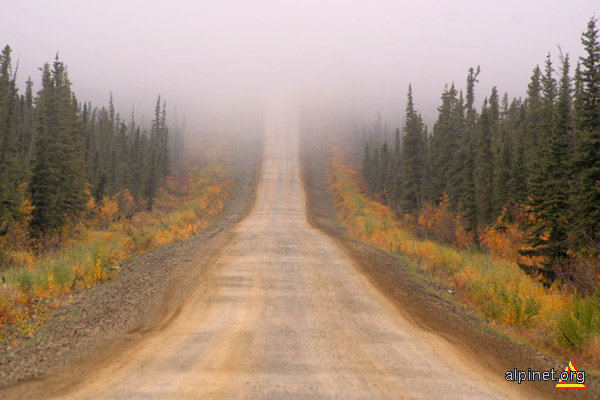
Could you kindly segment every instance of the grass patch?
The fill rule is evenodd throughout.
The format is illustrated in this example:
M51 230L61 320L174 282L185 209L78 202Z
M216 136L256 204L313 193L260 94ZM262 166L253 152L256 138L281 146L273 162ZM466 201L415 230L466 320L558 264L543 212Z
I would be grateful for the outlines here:
M583 364L597 368L600 364L600 294L588 297L581 297L556 286L547 289L539 282L524 273L515 262L467 248L462 249L431 240L421 238L407 229L390 208L375 200L362 189L361 179L355 169L338 157L333 157L328 175L328 184L334 199L338 219L353 238L387 251L404 256L432 279L442 285L454 288L460 300L478 310L486 317L510 330L523 332L532 344L579 361Z
M90 204L89 209L90 218L70 227L62 235L66 239L60 240L60 248L40 253L31 246L5 249L4 260L10 260L9 266L2 272L6 282L0 287L0 340L34 333L46 320L50 309L59 306L73 290L88 288L118 275L120 262L130 257L157 247L197 235L211 225L221 213L225 202L231 191L232 181L228 172L221 164L213 163L207 166L172 176L161 190L151 211L142 211L123 219L120 208L124 195L120 193L98 205ZM125 206L131 207L131 197L125 193Z

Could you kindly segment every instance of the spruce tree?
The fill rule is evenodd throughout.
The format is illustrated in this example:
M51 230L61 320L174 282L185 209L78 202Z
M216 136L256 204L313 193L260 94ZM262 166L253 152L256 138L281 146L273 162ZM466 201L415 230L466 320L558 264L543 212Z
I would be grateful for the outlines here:
M383 185L382 183L381 164L380 150L376 147L372 157L371 162L370 170L375 171L373 174L372 186L371 190L375 193L381 193Z
M372 178L370 167L371 159L371 154L370 150L369 141L365 140L364 152L363 156L362 165L362 172L369 185L371 184Z
M578 147L577 156L575 163L574 174L577 179L577 194L574 198L575 221L579 231L579 236L583 242L590 241L600 243L600 42L597 25L597 19L592 18L588 23L587 29L582 36L582 42L585 52L585 57L581 57L581 92L577 100L581 103L578 118L581 142Z
M151 148L149 157L146 159L145 168L145 176L143 190L143 195L144 199L148 202L148 206L151 208L154 202L154 198L155 198L158 187L158 173L157 171L158 167L156 150Z
M381 188L382 193L383 191L383 201L387 204L389 204L389 195L391 183L390 176L391 159L390 154L388 147L387 141L384 141L381 152L381 163L380 178L382 183Z
M452 117L452 133L454 144L454 150L450 156L447 191L449 198L450 206L452 210L457 210L463 199L463 189L462 180L465 175L463 169L463 160L459 160L460 157L468 152L463 149L465 132L465 105L462 91L460 91Z
M140 198L142 193L143 183L143 172L144 162L143 158L142 135L139 127L136 127L132 117L131 130L133 133L132 143L130 152L131 172L131 184L130 189L134 198Z
M556 117L555 112L557 92L557 82L553 75L554 73L550 52L547 57L543 74L541 78L542 103L542 117L540 122L541 130L541 142L538 143L538 148L545 152L545 150L549 143L549 138L552 137L552 133L556 126Z
M482 108L478 126L475 159L475 186L476 198L477 220L479 224L485 225L492 221L493 211L492 197L493 195L493 180L494 174L492 150L492 139L495 131L494 108L485 98ZM492 95L497 93L493 91Z
M539 169L539 161L536 153L539 149L540 137L542 136L541 129L542 112L541 87L541 71L538 65L534 69L528 85L527 97L525 105L527 118L524 129L525 148L534 153L526 158L527 184L528 188L531 188L531 182L533 171Z
M453 172L452 169L453 156L456 152L458 148L458 135L460 127L457 125L456 110L458 106L457 92L453 84L450 88L446 87L442 95L442 103L438 109L438 120L434 125L431 139L430 154L431 171L435 172L432 177L431 181L432 191L431 196L436 200L440 198L443 193L448 193Z
M415 112L412 94L412 87L409 85L407 97L406 118L402 148L402 212L411 213L419 210L422 204L422 188L425 165L425 135L423 122L421 116Z
M580 57L582 68L581 72L582 88L582 116L582 124L588 131L598 131L600 128L600 44L599 31L597 25L597 19L592 18L588 23L587 31L583 33L581 40L586 54L585 57Z
M553 76L554 71L551 60L549 53L545 65L544 72L540 78L540 93L539 110L537 122L537 139L536 146L529 150L533 160L530 172L530 182L529 186L530 190L529 203L532 212L536 214L538 209L542 204L544 200L548 175L548 155L550 140L553 136L556 128L555 121L556 81Z
M169 175L170 169L169 132L166 120L166 102L163 101L163 104L160 116L159 135L160 142L159 145L160 162L161 184L168 175Z
M466 219L466 228L469 232L475 229L477 222L477 211L475 185L474 183L475 163L474 143L478 116L474 107L475 87L480 70L479 65L476 70L470 67L467 79L467 84L465 102L465 112L464 127L460 139L459 148L454 159L455 170L457 171L457 180L456 184L457 190L461 193L460 206L461 215Z
M29 186L34 208L31 223L32 235L37 236L59 229L70 219L77 216L85 209L87 198L85 191L85 171L83 158L81 129L77 114L77 104L72 91L66 68L57 55L51 70L48 64L43 67L42 87L36 100L36 137L32 176Z
M128 126L118 116L117 121L118 127L115 142L115 194L129 187L131 183L130 175L131 169L128 160L129 151Z
M394 144L394 148L392 164L391 179L391 191L390 195L392 200L392 204L397 212L401 200L402 180L402 165L401 146L401 142L400 129L396 129L395 133Z
M507 205L510 194L509 184L512 166L511 164L513 149L513 144L511 136L511 131L513 128L511 117L514 115L510 113L508 103L508 94L503 95L501 116L496 137L493 144L494 162L493 197L493 211L494 217L498 216L503 208Z
M509 108L508 137L509 145L511 147L510 156L509 169L510 176L508 184L509 192L508 201L520 204L524 203L528 195L526 162L526 145L525 134L526 110L520 99L514 99Z
M543 152L540 156L541 164L530 201L530 213L532 217L532 236L528 241L531 248L526 250L521 250L522 255L543 257L543 267L541 271L547 284L551 284L558 274L564 278L564 273L568 266L568 207L569 203L568 190L570 180L567 173L569 164L569 145L572 127L571 118L571 81L569 75L569 60L567 56L562 59L562 70L557 103L554 102L555 95L555 82L551 75L552 70L549 58L546 64L546 70L543 82L543 100L546 113L552 112L552 118L543 122L548 130L545 136L547 143ZM520 264L526 271L530 271L534 268L529 265Z
M60 172L54 156L58 150L59 145L55 135L56 117L55 105L52 101L56 95L49 64L45 64L42 71L42 86L37 95L35 108L36 130L32 171L32 176L29 186L34 207L31 224L32 235L37 236L58 228L65 222L60 207Z
M18 146L17 151L19 158L19 167L25 177L30 169L29 162L34 129L33 112L33 83L29 77L25 84L25 94L20 97L19 105L18 130Z
M18 97L15 80L15 76L12 71L11 58L11 48L7 45L0 55L0 235L6 233L13 221L19 217L18 208L19 199L16 193L21 176L18 155L19 145L18 140L17 117Z
M577 64L573 81L574 82L573 99L573 117L575 129L573 141L573 146L576 151L581 141L581 134L583 133L585 125L584 114L583 87L583 81L581 73L581 65L579 61Z

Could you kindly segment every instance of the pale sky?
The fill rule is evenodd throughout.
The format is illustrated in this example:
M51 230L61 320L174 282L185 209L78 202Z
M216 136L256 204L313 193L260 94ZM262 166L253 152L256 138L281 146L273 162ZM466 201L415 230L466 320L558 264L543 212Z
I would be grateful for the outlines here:
M408 84L412 82L416 106L428 122L432 121L444 84L454 82L463 88L469 66L480 65L482 70L476 100L478 107L494 85L511 96L523 96L534 65L543 63L547 52L552 52L558 65L558 45L574 59L583 53L580 38L591 15L600 15L600 2L584 0L427 1L353 1L349 0L243 1L224 0L212 1L144 1L0 0L0 45L10 44L19 62L19 80L24 82L29 74L39 83L39 67L58 53L68 67L74 90L80 100L90 100L96 105L107 104L108 92L113 91L117 108L126 115L133 105L140 113L149 114L158 93L189 120L200 121L261 110L266 94L284 88L301 102L317 108L337 106L369 120L380 110L384 120L396 126L402 122Z

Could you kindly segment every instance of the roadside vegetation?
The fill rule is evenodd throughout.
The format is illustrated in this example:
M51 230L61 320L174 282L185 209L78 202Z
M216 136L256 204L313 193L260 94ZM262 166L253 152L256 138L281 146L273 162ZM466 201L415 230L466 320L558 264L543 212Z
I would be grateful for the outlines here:
M549 53L543 66L534 66L524 99L501 95L495 86L477 110L475 104L475 89L481 71L479 67L468 70L465 93L453 84L445 86L434 127L430 132L414 105L413 88L409 85L404 128L391 133L379 118L369 134L364 136L361 167L350 166L352 161L334 157L331 181L340 218L354 236L389 251L405 255L440 282L456 289L459 297L493 320L555 350L578 354L591 362L600 363L600 41L597 19L591 17L581 37L583 56L578 59L572 73L570 55L560 52L558 69Z
M141 252L194 235L207 228L221 211L232 185L225 167L228 155L227 144L213 145L202 159L193 160L184 153L183 134L178 128L170 130L167 121L166 103L158 97L150 126L144 127L137 123L133 114L128 121L115 110L111 94L108 106L96 107L79 101L72 91L67 68L58 57L41 68L41 88L34 94L32 79L25 80L24 93L19 93L17 70L12 62L10 46L5 46L0 56L0 340L31 334L44 323L50 309L68 300L72 292L118 276L119 262Z
M119 277L119 262L151 249L196 235L210 226L221 212L231 189L231 178L221 162L211 162L203 166L172 174L158 192L152 210L139 207L127 189L97 204L92 198L88 204L84 218L65 225L53 238L55 247L41 251L36 246L36 242L28 241L27 228L31 213L0 240L8 266L3 273L4 284L0 289L0 339L15 338L34 333L37 328L44 324L50 310L69 300L69 294L80 289L91 287L101 281Z
M343 159L338 151L332 158L328 181L335 202L338 219L347 229L350 236L374 246L406 258L415 269L423 273L429 278L451 289L458 300L476 309L491 321L492 326L544 349L597 368L600 364L600 294L583 296L556 283L546 288L539 280L525 273L517 264L520 256L517 250L524 234L512 226L501 232L491 229L483 234L481 247L475 247L463 228L461 218L450 212L444 201L426 207L415 217L398 218L394 210L369 192L357 166ZM449 236L453 237L453 243L445 242Z
M371 191L375 193L399 215L417 215L432 204L444 203L450 211L461 217L461 224L472 241L478 245L483 244L484 235L491 228L504 229L506 224L516 223L527 235L525 242L518 250L521 255L520 266L524 271L538 277L548 286L557 281L582 293L595 293L600 272L600 140L600 39L596 20L591 18L581 39L585 56L580 58L572 75L568 54L560 54L560 69L556 71L549 53L543 68L536 66L533 70L525 99L517 98L509 100L508 94L501 95L495 86L478 111L475 107L475 87L481 70L471 68L467 76L465 95L453 85L446 87L442 94L437 120L430 133L414 105L412 90L409 86L403 136L397 129L392 146L388 146L386 133L381 128L382 124L379 120L364 145L363 174Z

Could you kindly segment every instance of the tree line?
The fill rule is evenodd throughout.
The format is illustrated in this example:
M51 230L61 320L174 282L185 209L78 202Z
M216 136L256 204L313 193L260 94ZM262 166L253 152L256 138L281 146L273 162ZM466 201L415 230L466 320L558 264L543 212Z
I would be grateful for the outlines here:
M151 208L153 199L169 173L170 163L169 141L170 137L166 117L166 104L158 97L150 130L144 129L135 122L133 114L128 121L115 111L111 94L108 107L92 107L91 103L80 103L72 91L66 65L56 56L54 62L43 64L40 88L35 95L31 78L26 81L23 93L19 93L17 85L17 70L12 64L10 47L6 45L0 56L0 235L6 234L14 223L28 217L31 237L40 237L57 231L69 221L82 216L91 198L99 205L104 197L128 190L139 203ZM22 206L26 200L31 202L31 214L26 216Z
M510 219L512 211L520 207L526 214L523 224L530 237L520 254L543 259L538 267L526 262L520 266L527 271L541 273L547 283L572 274L570 260L573 251L600 256L600 43L596 18L591 18L581 38L585 55L579 59L572 75L569 55L560 53L560 65L556 68L549 53L544 64L533 69L525 99L501 96L495 86L478 111L475 107L475 89L480 71L479 67L469 69L464 92L453 85L444 87L434 128L429 132L414 105L411 86L409 86L403 134L397 129L391 146L372 137L365 141L363 162L363 173L371 191L377 193L400 214L417 214L425 204L437 201L446 194L450 208L462 217L465 227L476 239L483 228L495 222L499 216Z

